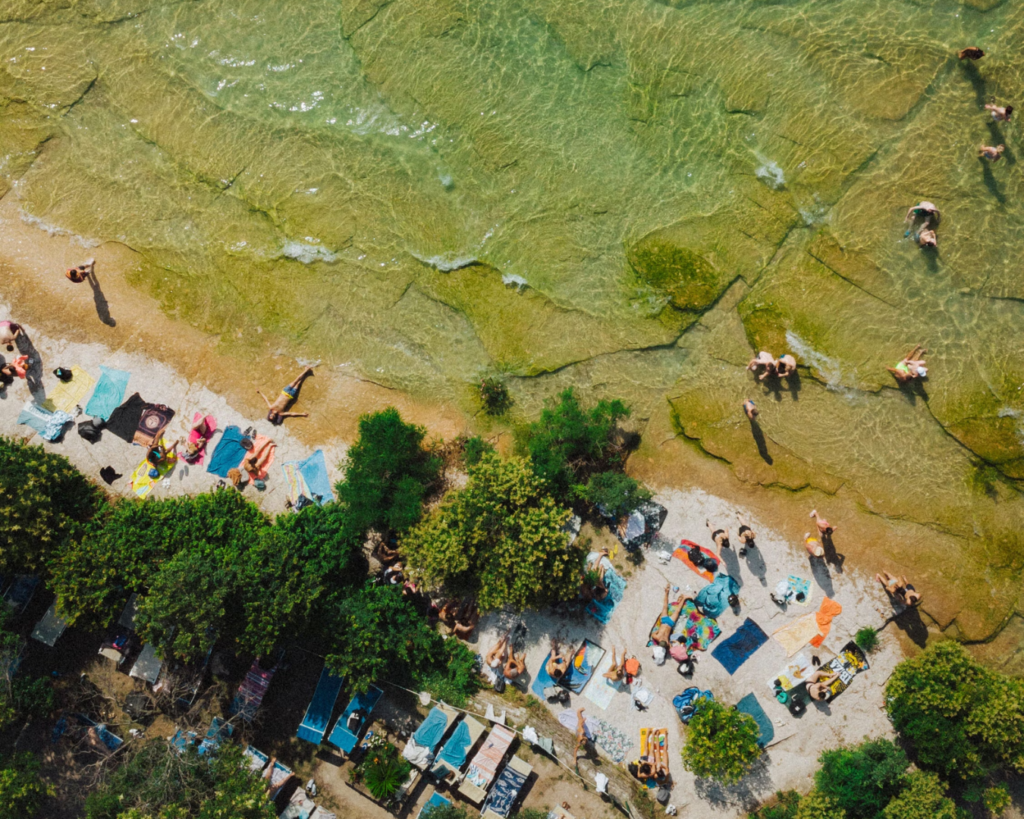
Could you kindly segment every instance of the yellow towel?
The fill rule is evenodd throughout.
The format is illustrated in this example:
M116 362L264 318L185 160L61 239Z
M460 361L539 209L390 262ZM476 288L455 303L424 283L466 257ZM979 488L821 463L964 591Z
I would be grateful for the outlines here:
M84 402L85 398L97 382L85 371L76 365L71 368L73 376L69 382L60 382L42 404L44 408L52 412L58 410L70 413L75 406Z
M816 611L802 616L777 630L773 633L773 637L783 646L788 656L792 656L796 653L815 637L819 635L819 630Z
M136 469L131 476L131 484L133 492L137 497L144 498L150 493L155 485L173 469L177 462L178 457L176 452L169 452L165 461L158 469L158 475L155 479L148 476L152 466L148 460L144 460ZM161 443L169 450L170 444L166 438L162 438Z

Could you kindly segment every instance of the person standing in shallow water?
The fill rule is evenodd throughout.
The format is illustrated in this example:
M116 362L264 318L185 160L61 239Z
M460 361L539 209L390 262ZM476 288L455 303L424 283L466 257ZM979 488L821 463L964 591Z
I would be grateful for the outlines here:
M979 150L979 158L987 159L994 162L1000 160L1005 149L1005 146L1001 144L997 146L981 146Z
M759 414L759 410L756 406L753 400L748 398L744 402L742 406L745 413L750 421L754 422Z
M1014 109L1013 106L1000 107L992 103L984 105L984 109L990 112L994 121L999 122L1009 122Z
M80 283L85 281L93 271L95 264L95 259L89 259L86 263L66 270L66 276L72 283Z
M975 46L967 47L958 52L958 58L961 60L969 60L976 61L984 57L985 53L982 49Z

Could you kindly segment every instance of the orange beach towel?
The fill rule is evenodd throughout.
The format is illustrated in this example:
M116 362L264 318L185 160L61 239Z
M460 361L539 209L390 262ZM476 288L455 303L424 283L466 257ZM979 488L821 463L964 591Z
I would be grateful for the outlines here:
M832 619L842 612L842 606L837 602L825 596L815 618L818 626L819 634L810 641L811 645L815 647L820 647L829 634Z

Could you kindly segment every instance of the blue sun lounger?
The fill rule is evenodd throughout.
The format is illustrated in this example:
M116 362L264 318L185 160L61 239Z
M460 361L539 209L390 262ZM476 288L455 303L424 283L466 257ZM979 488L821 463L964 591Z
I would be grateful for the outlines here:
M323 741L336 701L343 683L344 678L331 675L326 667L322 671L315 692L297 732L297 738L318 745Z
M417 815L416 819L420 819L429 816L430 812L435 808L442 808L452 804L450 800L446 798L441 794L435 791L430 798Z
M359 735L367 724L374 707L384 693L380 689L371 685L366 693L357 694L349 703L342 715L338 719L329 737L328 741L347 754L351 754L357 744ZM348 730L347 723L350 715L358 709L363 715L355 731Z

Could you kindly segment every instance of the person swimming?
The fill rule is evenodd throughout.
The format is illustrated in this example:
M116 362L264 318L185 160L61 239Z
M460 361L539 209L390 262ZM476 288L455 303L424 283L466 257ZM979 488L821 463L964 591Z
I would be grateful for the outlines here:
M911 223L918 219L922 219L937 226L940 218L940 212L934 204L927 200L923 200L909 209L905 218L905 223Z
M969 59L967 60L977 61L985 56L985 52L980 48L975 46L971 46L963 49L958 52L958 58L961 60Z
M1014 109L1013 106L1009 106L1001 107L992 103L984 105L984 109L990 112L994 121L999 122L1008 122L1010 119Z
M994 162L1000 160L1005 149L1005 146L1001 144L997 146L981 146L979 150L979 158L987 159Z

